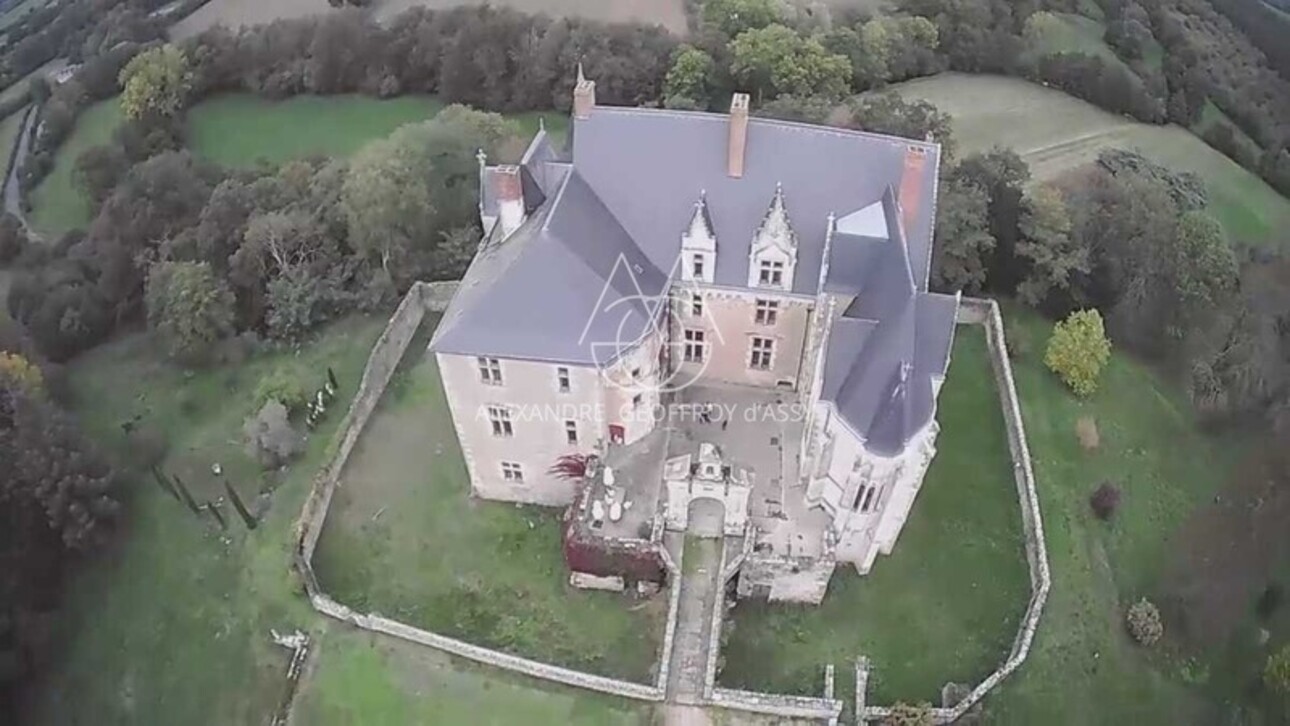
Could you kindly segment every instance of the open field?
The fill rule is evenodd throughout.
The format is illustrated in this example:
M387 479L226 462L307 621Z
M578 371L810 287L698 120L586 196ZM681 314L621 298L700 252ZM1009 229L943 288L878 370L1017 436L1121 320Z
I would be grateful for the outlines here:
M976 326L957 329L950 371L940 399L938 453L892 556L879 558L870 575L860 578L850 566L837 569L821 607L776 605L752 601L739 602L733 613L734 628L724 652L726 666L719 679L723 684L815 695L822 690L824 663L835 663L838 694L854 693L854 658L867 654L874 667L869 693L875 703L939 701L939 688L948 680L976 683L1005 659L1030 596L1020 511L1002 415L987 354L984 331Z
M679 34L685 34L686 28L683 0L491 0L492 5L513 7L521 11L559 16L575 16L604 21L658 23ZM327 3L314 0L213 0L171 27L171 38L183 39L218 24L234 27L267 23L276 20L321 14L331 9ZM438 9L464 4L473 0L376 0L373 4L378 17L387 18L412 7L421 6Z
M319 644L321 658L311 678L302 684L295 711L295 722L312 726L352 726L360 724L386 724L404 726L442 724L477 724L481 726L507 726L520 723L538 726L651 726L653 709L650 705L603 696L484 668L431 649L335 625L329 627Z
M20 0L9 9L0 15L0 30L5 30L19 21L28 14L35 10L42 8L50 2L50 0Z
M1074 398L1042 364L1042 351L1051 325L1032 313L1011 307L1006 314L1017 326L1008 334L1030 351L1014 364L1044 517L1054 585L1030 656L1023 668L987 701L987 724L1138 724L1142 726L1233 722L1218 718L1215 702L1240 702L1248 681L1238 689L1204 682L1209 672L1220 673L1232 666L1219 649L1198 657L1171 638L1183 629L1176 609L1165 607L1166 643L1149 652L1133 644L1125 632L1122 615L1129 604L1146 595L1166 607L1180 592L1166 576L1184 562L1183 553L1200 549L1212 562L1194 573L1206 573L1205 583L1191 583L1240 600L1235 617L1251 621L1244 593L1208 578L1213 569L1249 569L1251 565L1219 556L1232 548L1232 539L1199 539L1187 530L1226 487L1248 449L1240 436L1209 437L1198 430L1185 397L1140 363L1115 352L1097 393L1084 402ZM1119 485L1124 497L1110 525L1095 519L1090 510L1087 497L1106 480ZM1094 451L1083 451L1074 432L1077 419L1092 416L1099 430L1100 444ZM1243 665L1244 673L1261 665L1261 657L1251 656Z
M92 147L109 142L122 117L117 99L111 98L92 105L80 114L74 129L56 153L52 170L30 193L31 210L29 220L36 230L52 239L74 228L83 227L89 223L91 215L89 202L75 185L73 179L75 161L80 154Z
M576 590L567 585L568 573L561 554L560 510L473 500L434 359L425 353L425 340L436 321L428 318L358 443L331 506L314 561L322 587L337 600L360 611L376 610L386 616L448 635L544 661L641 682L648 680L657 655L667 605L665 593L643 602L624 595Z
M1234 240L1241 242L1281 244L1284 231L1290 227L1290 202L1262 181L1181 127L1147 125L1109 113L1063 93L1014 78L967 75L950 73L900 84L893 88L906 97L925 99L954 116L954 131L962 156L998 145L1014 148L1029 164L1036 180L1052 180L1067 171L1092 162L1103 149L1115 147L1137 149L1160 164L1201 175L1209 189L1212 210Z
M444 106L432 96L405 96L384 100L358 95L293 97L282 101L268 101L252 94L224 94L198 104L188 111L188 145L197 156L231 167L252 167L261 162L275 163L313 155L348 157L370 140L384 137L403 124L426 120ZM89 147L109 142L122 117L116 97L94 104L82 114L70 136L58 150L52 172L31 192L32 211L30 218L36 229L52 238L91 222L89 203L73 183L74 160ZM562 140L567 133L568 117L561 112L551 111L513 114L507 117L516 122L524 139L536 133L541 119L553 136Z
M188 120L188 144L195 154L226 166L249 167L260 161L275 163L313 155L348 157L370 140L384 137L402 125L426 120L443 108L443 104L431 96L402 96L385 100L359 95L325 96L302 95L279 101L266 100L252 94L226 94L202 102L190 110ZM522 137L526 139L536 133L540 117L553 135L564 138L569 120L566 114L550 111L508 115L520 128Z

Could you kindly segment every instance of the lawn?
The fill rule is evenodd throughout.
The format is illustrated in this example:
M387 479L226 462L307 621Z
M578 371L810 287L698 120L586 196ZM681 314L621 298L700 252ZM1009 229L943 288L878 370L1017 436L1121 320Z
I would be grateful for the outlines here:
M1290 202L1258 178L1180 127L1146 125L1104 111L1058 91L1013 78L948 73L894 86L905 97L926 99L953 116L954 133L962 155L1001 146L1014 148L1029 164L1035 180L1050 180L1093 161L1104 148L1137 149L1157 162L1182 171L1196 172L1208 185L1212 210L1233 239L1249 244L1282 243L1281 232L1290 226Z
M77 157L91 147L108 143L122 118L119 104L115 97L93 104L80 114L73 130L54 156L54 163L50 172L30 193L31 211L28 221L41 233L52 238L73 229L85 227L91 221L91 210L89 202L73 182L74 167Z
M734 611L734 629L724 653L726 665L719 678L724 685L817 695L821 691L824 663L835 663L839 692L848 700L854 689L853 662L862 653L872 659L869 697L872 702L886 704L898 700L939 702L939 688L948 680L977 683L1006 658L1031 592L1023 545L1021 516L1000 406L981 327L961 327L957 330L951 366L940 398L938 452L892 556L879 558L870 574L862 578L849 566L837 570L820 607L776 605L755 601L739 602Z
M651 679L666 610L665 593L643 602L624 595L576 590L567 585L568 572L561 555L560 510L473 500L433 357L426 355L423 342L435 321L427 320L358 444L336 492L314 562L323 588L338 600L361 611L371 610L420 627L541 660L640 682Z
M252 167L261 162L275 163L314 155L348 157L370 140L385 137L400 125L426 120L444 106L432 96L403 96L388 100L357 95L323 96L298 96L274 102L251 94L225 94L197 104L188 113L188 145L197 156L231 167ZM33 190L31 221L39 231L53 238L73 228L83 228L91 221L89 204L72 180L76 157L90 147L108 142L121 120L118 100L113 98L94 104L81 115L72 133L56 153L53 171ZM565 114L552 111L511 114L525 140L537 132L540 118L556 138L563 139L569 122Z
M1027 663L987 703L989 724L1137 724L1141 726L1220 722L1199 682L1206 668L1177 650L1159 649L1152 655L1130 643L1122 624L1124 608L1141 596L1159 599L1163 579L1180 552L1195 544L1178 533L1200 508L1212 503L1246 449L1237 437L1211 438L1198 432L1185 397L1127 354L1115 353L1096 394L1086 401L1076 400L1042 365L1040 350L1051 326L1034 314L1011 308L1007 314L1019 323L1014 338L1024 333L1032 352L1014 364L1045 523L1053 583L1047 607ZM1111 525L1100 522L1089 511L1088 496L1104 480L1118 484L1124 497ZM1094 452L1083 451L1074 433L1077 419L1092 416L1100 430L1100 445ZM1216 556L1232 543L1215 541L1209 555ZM1166 634L1179 625L1166 614Z
M312 726L356 726L360 724L386 724L404 726L443 724L477 724L481 726L505 726L521 723L537 726L651 726L653 708L646 704L628 702L486 669L434 650L340 626L332 626L319 643L321 658L311 678L302 684L295 711L295 722Z
M35 10L42 8L50 2L50 0L22 0L13 5L0 16L0 30L5 30L16 23Z

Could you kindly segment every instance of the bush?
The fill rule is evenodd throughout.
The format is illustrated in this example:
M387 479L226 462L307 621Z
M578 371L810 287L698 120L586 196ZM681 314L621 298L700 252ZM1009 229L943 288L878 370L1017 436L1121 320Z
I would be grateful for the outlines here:
M1163 626L1158 608L1148 600L1144 598L1130 606L1126 620L1129 633L1134 640L1144 646L1150 646L1156 643L1163 634Z
M1278 651L1268 657L1263 674L1264 682L1270 689L1282 696L1290 696L1290 644L1286 644Z
M1044 364L1062 379L1077 396L1085 397L1096 391L1099 377L1110 357L1111 345L1106 335L1101 314L1095 309L1075 311L1065 320L1056 324L1045 354Z
M267 469L277 468L284 465L300 452L303 446L303 438L290 424L286 407L277 401L270 401L264 405L257 415L247 420L243 430L247 438L248 452Z
M268 402L275 401L281 404L287 409L289 414L294 414L303 408L308 400L310 393L303 381L304 373L298 366L288 365L276 368L259 381L255 390L255 406L258 411Z
M891 707L891 712L882 722L883 726L930 726L934 723L930 705L925 703L916 705L899 702Z
M1109 482L1105 482L1098 487L1090 497L1089 503L1094 513L1100 520L1107 521L1113 516L1121 500L1121 492L1115 485Z

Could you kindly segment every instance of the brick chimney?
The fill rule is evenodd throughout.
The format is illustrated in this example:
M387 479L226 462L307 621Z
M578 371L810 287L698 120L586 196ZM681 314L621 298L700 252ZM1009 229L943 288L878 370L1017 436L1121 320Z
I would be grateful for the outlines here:
M730 109L728 128L728 176L735 178L742 178L744 167L748 125L749 103L749 95L745 93L735 93L732 97Z
M898 199L902 213L902 223L907 233L918 215L923 201L922 196L922 186L928 155L927 148L910 144L906 146L902 176L898 193Z
M573 114L575 119L587 119L596 105L595 90L595 82L587 79L584 74L581 62L577 68L577 78L573 95Z
M492 178L493 191L497 201L498 217L497 225L500 225L503 239L515 231L524 222L525 212L520 167L515 165L499 165L493 169Z

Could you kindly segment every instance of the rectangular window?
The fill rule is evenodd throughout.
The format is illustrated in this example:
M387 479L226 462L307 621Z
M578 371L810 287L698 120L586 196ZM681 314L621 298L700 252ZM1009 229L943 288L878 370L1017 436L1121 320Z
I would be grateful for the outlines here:
M752 340L752 345L750 361L750 368L757 370L770 370L773 352L773 340L769 338L754 337Z
M778 287L783 287L783 279L784 263L779 261L761 261L759 271L759 284L764 285Z
M762 325L775 325L777 320L778 306L779 302L770 300L756 299L755 322Z
M693 293L690 304L690 315L693 317L700 317L703 313L703 299L701 295Z
M570 378L569 369L565 367L557 367L557 379L558 391L562 393L568 393L570 390Z
M704 261L704 257L700 254L696 254L692 260L692 276L697 279L704 279L705 268Z
M509 437L513 435L513 429L509 411L505 407L499 406L488 406L488 413L493 435L499 437Z
M863 501L861 505L861 511L866 512L870 511L871 507L875 502L874 501L877 490L877 486L870 486L865 493Z
M702 362L705 357L706 347L705 332L701 330L688 329L684 331L684 346L683 357L685 362Z
M578 442L577 423L573 420L565 420L565 430L567 443L571 445L576 445Z
M477 361L479 368L481 382L493 385L502 385L502 377L499 359L494 358L478 357Z
M523 483L523 470L520 464L513 462L502 462L501 467L503 479L508 482Z

